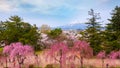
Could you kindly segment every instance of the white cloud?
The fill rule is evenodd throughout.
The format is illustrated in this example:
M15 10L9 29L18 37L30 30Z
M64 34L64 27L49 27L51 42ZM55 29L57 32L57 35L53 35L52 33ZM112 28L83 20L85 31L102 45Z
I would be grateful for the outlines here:
M3 11L9 11L7 12L12 11L17 11L15 10L22 11L28 11L28 10L25 9L27 8L21 7L23 4L28 4L34 6L34 8L30 8L32 9L30 11L33 12L37 12L45 14L51 14L52 11L55 15L55 11L56 12L60 10L58 9L65 8L69 10L74 10L79 8L75 8L79 6L78 5L74 3L71 2L73 1L67 0L30 0L32 1L28 0L18 0L20 1L16 0L0 0L0 10Z
M10 11L12 9L12 5L5 0L0 0L0 11Z
M0 0L0 11L2 12L6 12L17 11L18 10L17 7L17 3L13 2L15 1L5 0Z
M50 14L52 12L56 12L57 11L62 7L63 9L63 7L69 9L71 8L68 7L68 3L64 0L35 0L34 2L32 1L26 0L22 0L22 3L26 3L34 6L34 8L32 8L32 11L36 12L37 11L44 14ZM54 13L54 14L55 14L56 13Z
M87 8L83 6L90 4L89 3L92 5L91 1L92 2L100 3L98 2L102 3L110 1L108 0L100 0L98 1L94 0L88 1L90 0L80 0L82 1L76 0L18 0L20 1L16 0L0 0L0 10L5 11L10 11L14 10L12 11L19 10L27 10L23 7L21 8L19 7L23 4L29 4L35 7L30 10L34 12L36 11L47 14L51 13L52 11L56 11L60 9L62 7L66 8L70 10L83 10ZM90 7L89 5L88 7Z
M30 0L32 1L28 0L18 0L20 1L16 0L0 0L0 10L5 11L16 11L16 10L24 12L22 11L28 11L26 8L22 7L20 7L24 4L28 4L34 6L34 8L30 8L32 9L29 11L33 12L38 12L44 14L53 14L51 13L56 14L55 12L59 11L59 9L64 8L69 10L67 11L72 10L70 11L75 10L73 11L79 10L77 11L82 10L86 10L84 9L89 8L89 6L87 7L83 7L88 4L87 1L89 0L82 1L84 0L78 1L80 0ZM109 0L101 0L101 2L105 2Z

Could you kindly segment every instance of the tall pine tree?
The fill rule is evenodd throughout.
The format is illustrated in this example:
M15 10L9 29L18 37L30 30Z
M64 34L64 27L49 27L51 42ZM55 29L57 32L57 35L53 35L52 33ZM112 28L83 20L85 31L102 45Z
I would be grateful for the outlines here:
M112 13L110 14L112 15L111 19L108 19L110 22L107 27L107 30L109 30L114 32L119 35L120 33L120 7L116 6Z
M97 21L100 19L99 13L95 13L93 9L92 9L87 13L92 17L90 18L89 18L87 23L85 24L88 24L87 30L86 30L88 34L88 41L89 41L92 48L93 48L94 54L94 55L98 53L101 49L100 44L101 44L100 35L100 22Z
M111 19L107 19L111 22L107 24L106 33L107 31L106 36L106 41L109 43L106 45L109 45L105 47L109 47L109 51L111 51L116 50L114 51L119 50L120 50L120 7L118 6L117 5L113 11L112 11L111 15ZM106 50L107 50L107 49L106 48Z

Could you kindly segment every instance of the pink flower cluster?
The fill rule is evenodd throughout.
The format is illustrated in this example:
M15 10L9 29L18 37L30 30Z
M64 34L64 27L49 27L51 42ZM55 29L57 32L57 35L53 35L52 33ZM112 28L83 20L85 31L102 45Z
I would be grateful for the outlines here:
M49 50L48 56L52 57L50 58L56 58L54 59L58 61L63 64L64 64L64 63L66 60L66 54L69 50L67 45L65 43L61 42L59 43L53 44L51 47L50 52ZM57 60L58 57L62 57L58 59Z
M15 58L17 56L23 56L24 57L31 54L31 55L35 53L34 52L33 48L29 45L23 45L22 43L18 42L16 43L11 43L11 44L4 47L3 52L4 54L12 58Z
M68 47L68 45L62 42L56 43L52 45L51 46L51 47L47 55L47 59L50 55L50 60L52 57L55 61L59 61L60 65L61 68L63 64L64 66L67 60L68 60L71 65L72 65L71 68L74 68L74 61L76 57L80 59L82 59L80 57L82 56L84 58L89 58L93 56L93 50L92 49L87 42L83 41L75 41L73 47Z
M109 52L111 53L107 55L105 52L106 51L102 51L98 53L97 57L102 59L103 58L116 59L120 58L120 51L115 51Z
M107 56L106 55L105 51L102 51L98 53L97 58L99 58L103 59Z
M73 48L72 48L74 52L78 52L77 53L85 58L88 58L93 56L93 50L92 49L86 41L77 41L73 43L75 44L74 45Z
M108 58L112 59L116 59L120 58L120 51L112 51L108 56Z

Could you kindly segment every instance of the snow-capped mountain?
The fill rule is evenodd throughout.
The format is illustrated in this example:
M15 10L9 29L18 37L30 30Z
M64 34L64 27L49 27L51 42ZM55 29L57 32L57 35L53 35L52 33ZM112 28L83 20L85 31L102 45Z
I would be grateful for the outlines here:
M75 24L68 24L68 25L53 27L56 28L61 28L63 30L83 30L87 28L87 25L84 23L77 23Z

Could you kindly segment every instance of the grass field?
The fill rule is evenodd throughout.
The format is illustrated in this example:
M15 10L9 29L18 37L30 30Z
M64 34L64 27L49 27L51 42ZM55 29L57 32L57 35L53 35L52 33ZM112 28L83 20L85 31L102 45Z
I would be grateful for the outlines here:
M3 48L4 47L0 47L0 54L2 54Z

